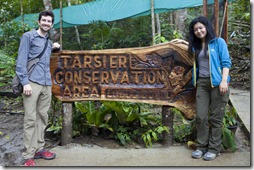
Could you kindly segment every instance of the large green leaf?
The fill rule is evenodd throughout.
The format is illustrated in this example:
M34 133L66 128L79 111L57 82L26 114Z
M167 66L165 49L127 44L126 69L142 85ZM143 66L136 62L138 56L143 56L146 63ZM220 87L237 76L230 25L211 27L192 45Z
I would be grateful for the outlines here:
M223 126L222 137L222 145L224 148L225 149L231 150L231 151L235 152L237 148L236 142L235 141L235 137L234 133L229 130L228 128L224 127Z

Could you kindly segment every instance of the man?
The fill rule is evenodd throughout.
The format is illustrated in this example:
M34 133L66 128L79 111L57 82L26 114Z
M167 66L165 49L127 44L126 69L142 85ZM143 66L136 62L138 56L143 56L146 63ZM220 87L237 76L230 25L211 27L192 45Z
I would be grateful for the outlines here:
M48 160L49 159L54 159L57 155L44 149L45 141L44 136L44 132L48 122L48 115L47 113L49 109L51 101L51 86L52 86L50 70L50 58L52 49L58 48L61 46L57 43L52 44L49 40L46 48L32 72L31 75L28 75L27 65L29 61L39 56L43 50L49 35L48 36L49 31L52 27L54 22L54 14L50 11L42 11L39 15L38 22L39 30L33 30L29 32L24 33L21 39L19 48L16 68L16 72L18 76L23 87L23 104L25 113L24 120L24 151L22 154L22 156L25 161L24 166L35 166L34 159L41 158Z

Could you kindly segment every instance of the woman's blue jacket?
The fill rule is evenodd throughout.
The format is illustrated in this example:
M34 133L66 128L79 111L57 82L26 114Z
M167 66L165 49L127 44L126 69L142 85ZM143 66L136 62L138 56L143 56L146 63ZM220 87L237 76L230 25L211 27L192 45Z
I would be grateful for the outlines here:
M227 45L224 39L222 38L216 38L212 40L211 40L208 46L209 60L210 78L211 82L211 86L214 87L219 86L221 82L222 78L222 69L225 68L231 68L231 61L227 46ZM197 83L199 72L198 74L199 68L197 61L196 63L195 50L194 53L194 58L192 80L193 85L196 87L196 81ZM227 82L229 83L230 79L230 77L228 74Z

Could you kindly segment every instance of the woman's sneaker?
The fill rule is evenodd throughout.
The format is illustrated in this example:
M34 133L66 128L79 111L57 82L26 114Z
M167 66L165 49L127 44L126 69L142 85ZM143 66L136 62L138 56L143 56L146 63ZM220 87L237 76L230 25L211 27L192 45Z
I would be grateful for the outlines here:
M219 152L217 156L216 154L211 152L207 152L204 156L204 160L211 161L209 160L214 160L216 157L220 155L220 154Z
M196 149L198 150L193 151L192 153L192 157L198 159L202 157L204 153L203 151Z

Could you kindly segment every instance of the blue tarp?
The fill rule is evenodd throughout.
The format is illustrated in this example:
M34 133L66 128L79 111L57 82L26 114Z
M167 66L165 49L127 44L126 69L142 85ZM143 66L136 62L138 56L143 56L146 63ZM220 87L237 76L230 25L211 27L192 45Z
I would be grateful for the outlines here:
M140 16L149 15L151 11L150 0L98 0L87 3L79 5L75 5L63 8L62 13L63 22L63 27L71 27L75 26L88 24L94 21L113 21L128 18ZM167 12L169 11L186 8L201 6L203 5L203 0L154 0L154 5L155 13ZM32 27L37 26L38 13L34 14L24 14L24 22ZM53 12L55 15L54 28L60 28L60 9L54 9ZM16 18L15 17L14 21L21 22L21 16L20 16ZM213 4L215 0L208 0L208 4Z

